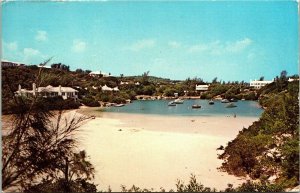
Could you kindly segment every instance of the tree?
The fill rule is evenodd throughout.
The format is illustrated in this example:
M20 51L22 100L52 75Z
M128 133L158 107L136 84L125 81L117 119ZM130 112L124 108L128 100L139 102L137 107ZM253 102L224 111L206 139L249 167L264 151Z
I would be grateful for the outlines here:
M85 73L88 74L92 72L91 70L85 70Z
M149 75L150 71L146 71L148 72L144 72L142 75L142 78L141 83L144 85L148 85L149 83Z
M287 72L288 71L284 70L282 72L281 70L280 77L281 80L286 80L287 78Z
M217 77L215 77L212 81L213 84L217 83Z
M264 80L264 76L261 76L259 79L259 81L263 81Z
M75 72L78 73L83 73L84 71L83 70L79 68L80 69L76 69Z
M61 110L55 114L49 110L48 106L37 96L26 98L14 96L13 100L15 100L11 107L17 109L13 117L13 123L8 133L4 134L2 137L2 189L6 190L11 187L15 187L15 186L24 188L28 187L42 177L49 177L60 176L59 171L66 166L66 159L71 159L74 153L73 152L76 142L73 136L76 133L82 122L88 118L74 115L68 115L72 118L67 118ZM41 83L41 76L42 68L40 68L37 76L34 82L39 86ZM10 84L8 81L6 84Z

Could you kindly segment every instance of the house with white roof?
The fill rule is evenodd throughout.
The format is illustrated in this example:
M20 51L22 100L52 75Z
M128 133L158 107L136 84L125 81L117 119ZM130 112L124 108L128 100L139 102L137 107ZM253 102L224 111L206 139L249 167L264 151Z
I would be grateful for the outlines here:
M111 76L110 73L106 73L99 71L92 71L94 72L90 72L89 75L95 77L99 76L106 77L110 77Z
M196 85L196 91L207 91L209 87L209 85Z
M1 60L1 65L2 67L6 67L21 66L25 66L25 64L20 62L16 62L5 60Z
M256 89L259 89L268 84L272 83L274 81L270 81L264 80L263 81L255 80L254 81L250 80L250 87L252 87Z
M115 88L108 87L106 84L100 88L102 88L102 91L119 91L119 88L117 87L113 87Z
M28 97L33 96L41 96L46 98L50 97L61 96L64 100L70 98L72 98L76 100L78 97L78 91L70 87L62 87L60 84L58 87L54 87L50 85L49 85L45 87L36 87L36 85L37 84L33 83L32 88L32 90L22 89L20 84L17 91L15 93L19 96L24 96Z

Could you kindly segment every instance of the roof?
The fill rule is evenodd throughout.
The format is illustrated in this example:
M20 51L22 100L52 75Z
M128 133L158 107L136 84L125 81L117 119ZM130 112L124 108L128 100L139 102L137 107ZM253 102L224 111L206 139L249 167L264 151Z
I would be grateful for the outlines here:
M114 90L106 85L104 85L103 87L102 85L102 90L106 91L110 91Z
M196 87L210 87L207 85L196 85Z
M101 71L96 71L88 73L91 74L100 75L101 73Z
M38 87L38 92L59 92L59 87L54 87L50 85L46 86L48 87ZM78 91L70 87L61 87L61 92L78 92Z

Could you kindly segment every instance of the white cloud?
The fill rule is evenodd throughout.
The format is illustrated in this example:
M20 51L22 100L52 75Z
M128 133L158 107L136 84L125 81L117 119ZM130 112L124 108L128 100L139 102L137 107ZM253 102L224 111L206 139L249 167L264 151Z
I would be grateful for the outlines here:
M18 49L18 45L17 42L12 42L8 43L4 43L5 48L11 51L16 51Z
M20 56L22 56L21 61L25 63L37 63L41 62L47 58L48 56L41 53L39 50L31 48L24 48L23 51L20 52Z
M182 45L178 42L174 41L170 41L169 43L168 41L168 45L173 48L178 48Z
M130 50L135 51L139 51L144 49L151 48L155 46L156 42L154 39L142 39L144 40L140 40L136 42L127 48Z
M248 38L243 38L245 39L241 40L231 43L228 43L226 49L227 51L234 52L238 52L243 50L248 47L248 46L252 44L253 41L252 40Z
M213 54L218 54L222 53L223 49L224 49L224 45L221 44L219 40L212 42L204 44L199 44L191 46L188 50L188 51L192 53L197 52L197 53L200 52L207 52Z
M252 40L248 38L243 38L245 39L235 41L233 42L227 42L225 43L218 40L216 41L203 44L199 44L193 45L188 48L188 52L193 53L205 53L215 55L225 54L228 53L236 53L241 52L251 45L253 41Z
M35 37L35 40L40 41L46 41L48 39L47 34L47 32L45 31L40 30L38 31L37 32L37 33Z
M35 56L41 53L39 52L41 51L31 48L24 48L23 52L24 54L24 56Z
M86 42L85 42L81 40L75 39L77 40L73 40L72 52L73 51L79 53L84 52L86 48Z

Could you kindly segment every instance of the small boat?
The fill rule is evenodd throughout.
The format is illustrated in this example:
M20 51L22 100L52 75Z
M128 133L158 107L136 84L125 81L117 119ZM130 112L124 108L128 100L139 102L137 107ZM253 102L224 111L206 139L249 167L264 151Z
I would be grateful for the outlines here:
M173 101L172 101L168 103L168 106L176 106L176 103Z
M211 99L209 102L209 105L213 105L214 103L213 99L212 101Z
M230 102L237 102L238 100L234 98L232 98L231 97Z
M228 108L232 108L237 107L234 103L230 103L225 107Z
M126 105L123 104L115 104L114 107L122 107Z
M223 99L222 98L221 103L228 103L231 102L227 99Z
M201 108L201 105L195 104L191 106L193 107L191 108Z
M180 99L175 99L174 102L176 104L183 104L184 100Z

